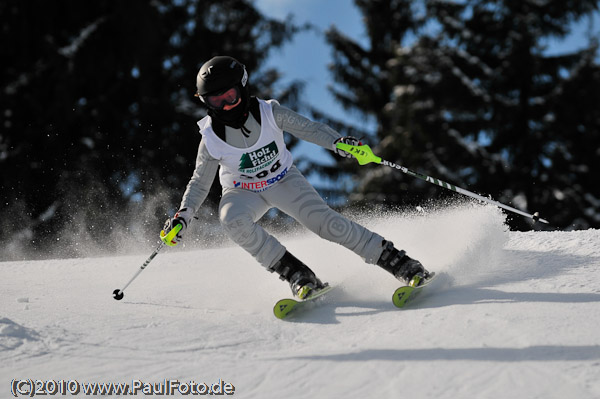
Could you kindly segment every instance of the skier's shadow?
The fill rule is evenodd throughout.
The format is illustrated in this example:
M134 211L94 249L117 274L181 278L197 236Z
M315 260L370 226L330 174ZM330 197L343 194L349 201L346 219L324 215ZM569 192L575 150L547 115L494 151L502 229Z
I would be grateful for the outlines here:
M398 311L389 300L389 302L347 302L349 301L341 302L327 301L331 303L321 305L319 304L312 305L315 309L304 310L300 313L292 314L285 319L286 322L295 323L321 324L325 325L334 324L342 324L343 318L347 317L366 316L389 312Z
M539 292L546 289L538 286L531 289L535 292L520 292L504 291L494 286L552 278L571 270L600 262L600 258L594 257L567 255L556 253L551 255L552 263L548 264L548 253L543 253L532 251L516 251L504 250L501 263L507 266L480 276L469 276L469 282L461 282L462 276L443 272L436 287L432 286L420 300L418 308L436 308L454 305L468 305L480 303L546 302L551 303L581 303L600 302L600 293L589 292L594 288L586 288L582 280L581 287L583 292ZM527 259L527 268L523 267L523 258ZM513 264L518 266L510 268Z
M369 316L389 312L398 312L399 310L392 304L391 295L389 301L377 300L352 299L342 292L336 292L334 291L319 299L313 303L305 305L306 308L297 313L293 313L284 319L284 321L294 323L323 324L338 324L342 323L344 318L349 317Z
M451 287L422 300L424 301L417 306L422 309L429 308L436 308L454 305L470 305L480 303L507 303L530 302L567 303L583 303L600 302L600 294L590 293L563 293L541 292L508 292L497 289L485 288L474 286L463 286L461 287Z

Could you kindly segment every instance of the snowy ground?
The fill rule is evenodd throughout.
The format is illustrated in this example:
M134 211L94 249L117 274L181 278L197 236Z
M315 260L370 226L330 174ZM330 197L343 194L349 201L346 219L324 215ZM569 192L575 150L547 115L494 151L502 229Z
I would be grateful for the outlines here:
M196 390L222 380L221 389L234 390L233 397L246 398L511 398L600 398L600 231L507 233L501 213L496 208L464 206L417 216L394 216L366 220L365 224L389 238L441 275L434 288L410 309L396 310L391 303L391 294L398 284L379 268L367 265L346 249L309 235L283 239L286 246L336 288L313 310L283 322L271 315L275 300L289 295L289 288L236 247L190 251L163 251L127 290L121 302L113 300L111 292L125 284L150 253L113 257L0 263L0 397L10 398L13 379L95 382L139 384L179 380L182 384L194 380Z

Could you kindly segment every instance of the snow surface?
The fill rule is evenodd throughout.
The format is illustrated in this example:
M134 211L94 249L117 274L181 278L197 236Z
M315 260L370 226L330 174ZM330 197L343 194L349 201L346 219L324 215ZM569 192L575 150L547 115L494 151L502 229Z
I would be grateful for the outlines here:
M289 295L289 288L274 275L266 272L247 254L234 245L204 250L164 250L128 288L122 301L115 301L110 294L130 279L150 253L137 253L128 256L0 263L0 397L9 397L11 379L19 378L131 383L134 379L153 384L168 379L212 383L222 379L236 387L233 397L246 398L579 398L600 398L600 231L546 232L508 232L501 211L489 206L462 206L420 214L360 218L361 222L390 239L440 275L436 283L410 309L398 310L391 303L391 293L399 284L379 268L366 264L352 252L307 233L281 239L291 251L337 288L310 311L281 322L271 314L275 300Z

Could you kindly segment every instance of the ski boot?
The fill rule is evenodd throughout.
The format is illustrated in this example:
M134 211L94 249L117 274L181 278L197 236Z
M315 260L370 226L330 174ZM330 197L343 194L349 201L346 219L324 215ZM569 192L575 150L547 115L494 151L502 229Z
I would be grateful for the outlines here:
M383 241L382 245L384 248L382 254L376 264L396 277L398 280L403 281L409 285L416 286L423 284L424 280L428 278L430 274L422 265L420 262L407 256L405 251L396 249L391 241Z
M280 275L280 279L288 282L294 296L301 300L305 299L316 289L323 289L325 286L316 276L312 270L290 253L287 250L280 260L268 270L271 272L276 272Z

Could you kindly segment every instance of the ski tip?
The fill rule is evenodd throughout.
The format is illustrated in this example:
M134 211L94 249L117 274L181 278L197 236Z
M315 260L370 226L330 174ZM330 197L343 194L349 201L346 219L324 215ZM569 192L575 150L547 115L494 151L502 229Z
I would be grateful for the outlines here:
M408 285L402 286L397 289L394 293L392 297L392 301L394 305L398 308L403 308L406 304L414 299L422 290L424 288L432 282L436 276L436 272L429 272L427 277L420 274L413 277Z
M394 305L398 308L403 308L409 299L416 287L408 286L402 286L395 291L392 297L392 301Z
M273 309L273 312L276 318L283 319L287 317L289 313L290 313L296 309L303 307L306 304L315 300L328 292L334 288L327 283L326 282L322 288L313 292L303 299L294 299L288 298L279 300L275 305Z
M284 319L294 308L299 302L293 299L282 299L276 303L273 309L273 312L276 318L280 319Z

